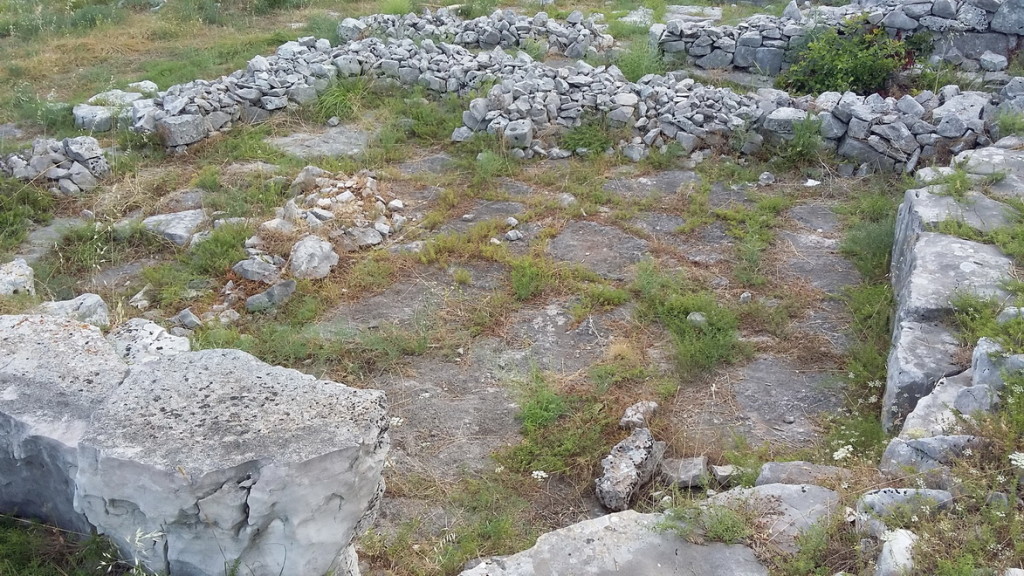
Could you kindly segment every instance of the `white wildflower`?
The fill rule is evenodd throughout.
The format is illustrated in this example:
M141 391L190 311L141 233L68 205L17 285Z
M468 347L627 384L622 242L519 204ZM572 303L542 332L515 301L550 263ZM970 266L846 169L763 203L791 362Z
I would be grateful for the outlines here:
M1024 470L1024 453L1020 452L1015 452L1011 454L1010 453L1009 458L1011 465L1019 469Z
M540 482L548 478L550 476L544 471L540 470L536 470L531 472L531 476L536 480Z
M843 446L834 452L832 456L834 460L839 461L844 459L850 456L853 452L853 447L848 444Z

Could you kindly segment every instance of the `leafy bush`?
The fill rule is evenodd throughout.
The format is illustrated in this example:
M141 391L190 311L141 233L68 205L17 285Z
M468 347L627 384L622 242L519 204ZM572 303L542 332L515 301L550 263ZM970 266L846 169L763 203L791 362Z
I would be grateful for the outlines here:
M889 38L883 28L866 25L863 21L851 21L839 29L822 27L811 32L803 46L797 47L793 66L778 77L777 84L785 89L808 93L850 90L859 93L873 93L884 89L890 76L906 64L912 53L904 41Z
M628 80L635 82L647 74L666 74L667 66L658 49L652 48L644 36L633 40L628 49L614 62Z

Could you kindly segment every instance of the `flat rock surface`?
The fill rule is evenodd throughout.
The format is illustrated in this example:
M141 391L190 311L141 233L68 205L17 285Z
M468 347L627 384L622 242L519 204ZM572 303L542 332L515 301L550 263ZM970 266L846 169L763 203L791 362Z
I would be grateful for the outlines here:
M605 182L603 186L605 190L629 198L657 198L677 194L684 187L699 181L699 176L692 171L678 170L673 170L637 177L616 178Z
M611 576L619 574L689 576L695 574L706 576L767 576L768 570L759 563L750 549L744 546L715 543L701 545L689 543L670 532L656 530L662 515L624 511L585 521L541 536L533 548L508 557L486 561L472 569L462 572L460 576L561 576L571 574L581 576Z
M392 452L389 459L405 474L421 474L444 481L454 481L465 472L477 473L492 469L495 465L490 456L498 449L518 442L520 424L516 419L519 410L506 379L499 379L472 356L457 363L429 359L415 363L401 374L390 374L374 379L370 386L387 392L391 422Z
M305 159L324 157L353 156L360 154L365 150L372 135L368 132L353 126L339 125L339 126L327 128L321 132L298 132L288 136L268 138L267 142L286 153Z
M648 245L646 241L629 235L617 228L589 221L574 221L567 225L549 244L549 254L558 261L583 265L604 278L620 280L629 276L629 267L641 260L647 252Z
M826 521L827 517L835 511L840 501L839 493L819 486L807 484L764 484L750 488L737 488L716 495L707 500L710 506L744 507L758 515L758 529L764 529L769 537L769 545L791 554L797 550L796 540L798 536L820 521Z
M756 435L764 439L796 445L801 445L817 435L814 422L819 415L831 413L843 406L843 398L829 385L833 379L831 374L801 368L788 359L774 356L762 356L741 368L733 380L731 388L742 411L748 417Z
M284 368L270 366L239 350L205 350L156 359L132 371L95 417L85 441L109 457L121 457L166 470L182 468L195 475L257 459L274 459L281 463L302 461L365 440L363 426L388 428L379 421L384 418L384 395L377 391L361 391Z
M71 217L55 218L45 225L34 229L30 232L19 248L15 258L22 258L31 265L47 254L54 246L69 230L85 224L83 219Z
M464 233L477 224L491 220L505 220L509 217L521 217L526 210L525 205L519 202L503 201L488 201L476 201L457 218L446 223L438 231L442 233L449 232Z

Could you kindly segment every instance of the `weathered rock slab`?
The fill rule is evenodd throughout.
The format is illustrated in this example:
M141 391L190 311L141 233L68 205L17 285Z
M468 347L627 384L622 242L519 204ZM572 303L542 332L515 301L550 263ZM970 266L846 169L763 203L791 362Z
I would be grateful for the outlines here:
M0 316L0 511L41 519L65 528L87 533L91 530L88 522L73 506L78 458L77 449L94 413L125 376L129 368L106 343L98 328L72 319L37 315Z
M751 550L745 546L716 543L701 545L686 542L674 534L655 529L664 520L661 515L624 511L585 521L541 536L534 547L509 557L490 559L471 569L463 572L460 576L612 576L624 574L656 574L666 576L688 576L694 574L705 576L767 576L768 570L759 563Z
M648 243L616 228L588 221L574 221L565 227L549 244L549 251L556 260L581 264L605 278L616 280L626 279L629 267L639 261L647 251Z
M80 445L76 508L127 553L132 552L127 544L137 531L162 533L144 560L148 569L166 573L202 576L221 574L225 558L236 559L256 576L287 574L316 576L348 562L350 541L367 524L363 514L374 509L384 487L378 483L389 444L384 394L378 391L358 390L279 367L272 367L238 350L206 350L181 354L135 366L97 412Z

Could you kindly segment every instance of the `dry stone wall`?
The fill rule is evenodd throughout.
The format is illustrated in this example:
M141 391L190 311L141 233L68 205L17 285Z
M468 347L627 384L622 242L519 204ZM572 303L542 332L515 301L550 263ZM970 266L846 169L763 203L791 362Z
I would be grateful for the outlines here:
M1024 32L1024 0L861 0L842 7L821 6L801 12L795 1L790 3L781 17L756 15L733 27L686 20L669 20L666 24L654 23L650 29L650 40L668 56L707 69L739 69L774 76L784 69L790 60L790 50L800 45L807 34L818 26L837 27L850 17L864 16L869 23L883 27L892 36L907 36L926 31L937 39L932 61L953 64L967 70L993 73L985 79L996 82L1009 80L1002 72L1007 68L1009 58L1019 46Z

